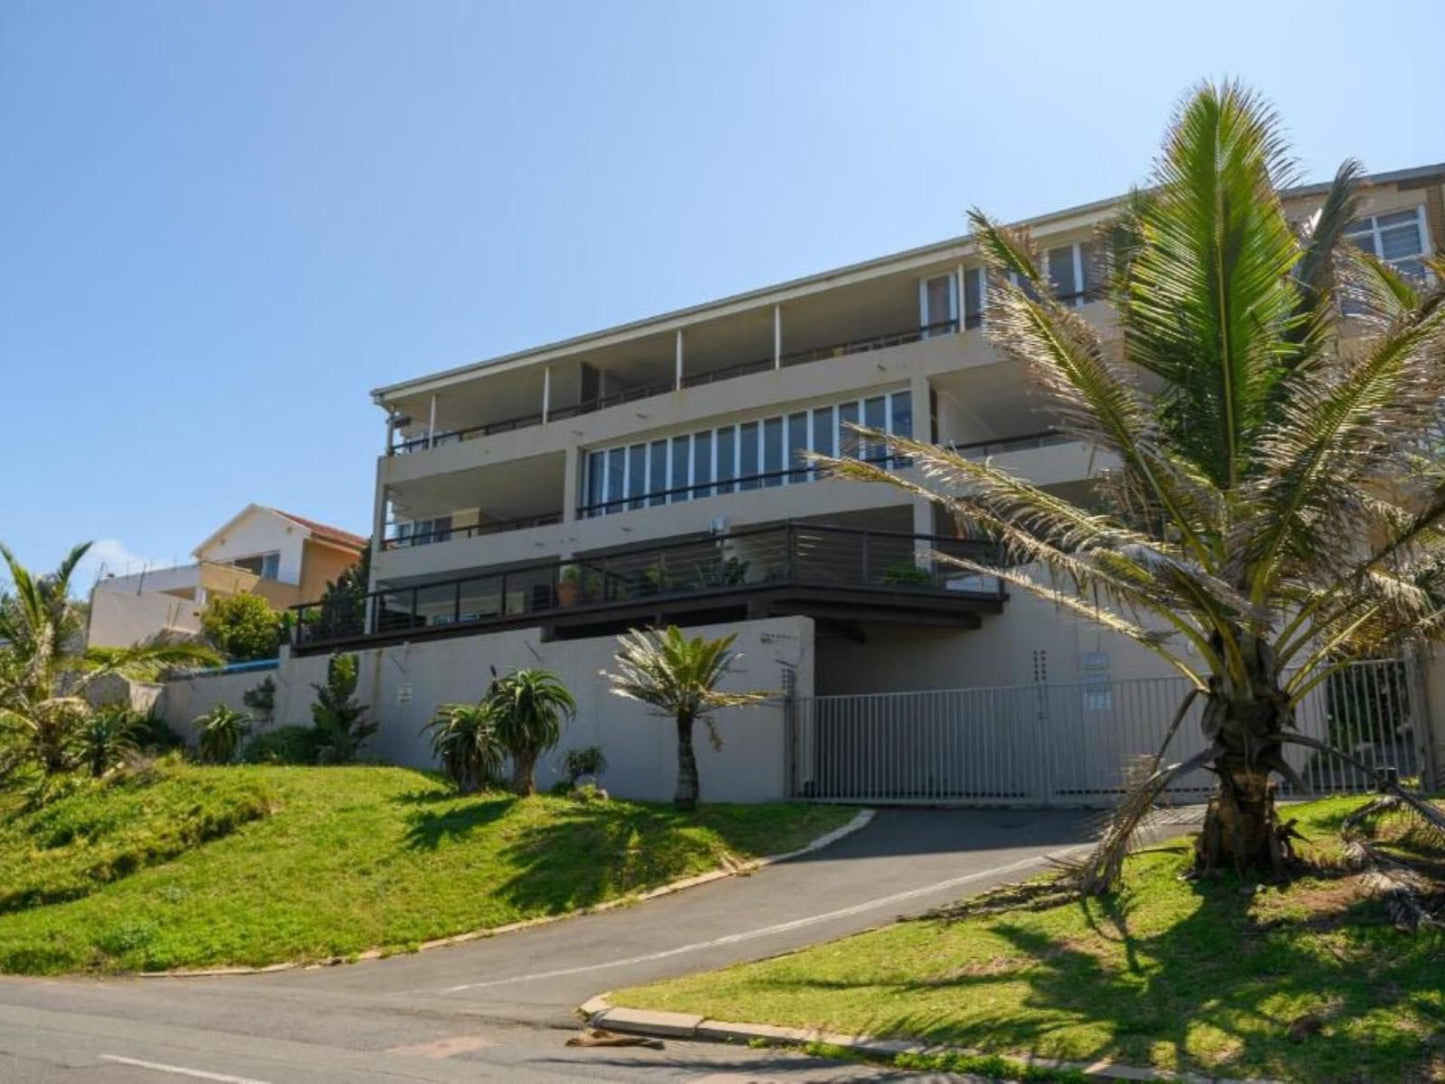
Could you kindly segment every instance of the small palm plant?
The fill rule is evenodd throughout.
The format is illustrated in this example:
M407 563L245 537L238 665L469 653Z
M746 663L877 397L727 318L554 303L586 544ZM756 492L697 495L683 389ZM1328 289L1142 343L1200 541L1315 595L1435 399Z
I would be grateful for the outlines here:
M1032 380L1041 402L1069 433L1116 458L1085 508L992 464L922 441L859 430L918 466L918 482L858 460L825 459L846 478L895 484L942 505L960 525L1001 542L1001 559L982 564L934 554L935 560L1001 579L1139 643L1183 675L1193 687L1168 732L1173 737L1193 700L1201 701L1204 752L1171 765L1161 747L1079 877L1084 891L1103 891L1116 882L1131 833L1172 778L1205 767L1218 779L1196 847L1197 867L1281 870L1291 853L1291 829L1275 813L1273 775L1308 790L1283 753L1290 744L1373 768L1297 730L1296 715L1304 698L1355 662L1445 633L1445 465L1433 443L1445 395L1445 259L1426 260L1434 282L1418 282L1341 242L1356 211L1357 163L1343 165L1317 215L1292 223L1280 195L1292 178L1277 119L1254 95L1228 84L1198 88L1177 112L1149 190L1133 199L1108 237L1115 254L1109 293L1123 328L1122 342L1107 342L1081 313L1057 300L1030 237L973 212L974 235L990 267L986 333ZM1445 830L1445 816L1382 779L1426 821Z
M700 781L693 741L694 724L700 720L706 724L715 750L722 746L710 713L722 708L752 705L765 701L769 694L758 692L732 693L719 691L716 687L740 657L731 651L735 634L712 640L685 637L679 628L671 625L661 632L635 630L619 638L614 673L604 673L614 694L649 705L655 714L675 720L677 740L678 770L674 807L683 812L695 811L700 795Z
M433 717L423 729L423 733L430 732L432 752L439 760L445 773L461 793L472 793L485 787L499 776L506 753L498 737L490 707L484 704L446 704L439 707Z
M195 722L198 732L198 741L200 757L203 762L211 764L228 764L235 760L241 746L251 729L252 717L247 713L237 711L224 704L218 704L210 711L198 717Z
M99 778L137 752L136 734L140 724L138 717L128 709L118 705L108 705L96 710L80 725L77 736L77 745L83 763L93 778Z
M52 575L34 575L2 544L0 550L14 591L0 599L0 745L8 746L18 762L33 765L49 776L79 767L82 755L78 732L95 711L85 698L86 690L99 678L111 674L139 680L152 679L168 667L183 665L216 665L221 661L214 651L201 645L155 640L126 647L84 647L85 633L82 611L71 595L71 580L91 544L76 545Z
M554 673L540 669L516 669L492 682L484 698L484 703L491 715L498 739L511 757L513 766L513 791L521 797L535 793L535 767L540 755L560 743L562 724L576 716L576 704L572 695Z
M369 706L356 701L354 697L358 684L358 658L351 654L336 654L329 657L325 684L313 684L317 697L310 710L318 736L318 761L324 764L344 764L354 760L361 747L378 729L378 724L365 718Z

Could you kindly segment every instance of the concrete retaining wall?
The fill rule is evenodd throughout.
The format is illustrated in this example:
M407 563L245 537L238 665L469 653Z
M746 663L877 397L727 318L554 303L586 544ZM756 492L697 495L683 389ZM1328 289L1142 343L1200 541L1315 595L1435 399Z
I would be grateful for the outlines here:
M544 789L562 777L561 764L567 748L601 745L610 765L601 782L615 795L648 800L669 800L675 787L675 734L671 721L651 716L644 707L611 694L600 672L612 666L616 638L543 642L536 628L359 651L358 696L381 724L369 752L387 762L419 767L434 767L427 737L420 731L441 703L477 701L494 675L516 667L541 667L555 672L577 699L579 711L556 750L539 764L538 785ZM695 735L704 795L706 800L746 802L777 800L786 797L785 711L780 701L721 712L714 719L724 747L714 751L702 726ZM275 724L309 724L314 684L325 680L326 656L291 658L284 655L276 671L191 677L168 683L161 707L169 724L190 739L193 719L221 702L241 710L241 696L270 675L277 682ZM810 696L813 686L813 622L808 618L790 617L687 629L688 635L714 637L736 632L740 661L722 687L734 691L782 691L785 669L795 670L798 694Z

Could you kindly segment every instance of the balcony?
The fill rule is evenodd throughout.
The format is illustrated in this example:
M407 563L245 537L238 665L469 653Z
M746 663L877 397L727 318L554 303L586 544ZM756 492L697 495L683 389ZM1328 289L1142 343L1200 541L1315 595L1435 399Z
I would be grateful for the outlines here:
M399 524L392 524L382 542L381 548L385 551L447 542L456 539L468 539L533 528L560 524L562 520L561 512L543 515L491 521L473 525L440 528L402 533Z
M552 637L599 635L639 625L670 621L725 620L792 614L844 621L891 621L962 628L978 628L983 614L1000 612L1004 598L1002 583L927 559L929 549L956 557L989 558L996 552L989 542L805 523L790 523L582 557L566 562L551 560L483 574L376 591L361 606L349 599L327 607L314 603L293 607L292 644L299 653L477 633L496 628L542 625Z
M832 342L787 353L726 365L667 379L643 382L573 404L547 408L481 424L435 432L430 435L406 436L400 431L393 433L388 455L405 455L432 448L538 426L548 422L568 419L686 389L739 378L768 371L890 348L957 333L960 327L957 319L864 337Z

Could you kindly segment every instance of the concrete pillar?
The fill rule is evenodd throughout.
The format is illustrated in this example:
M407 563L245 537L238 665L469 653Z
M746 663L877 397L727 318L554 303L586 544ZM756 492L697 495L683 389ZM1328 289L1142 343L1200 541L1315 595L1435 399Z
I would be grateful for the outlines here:
M775 304L773 308L774 352L774 369L781 369L782 343L782 332L781 305Z
M680 328L676 331L675 344L675 390L681 390L683 383L684 349L683 332Z
M1420 650L1411 662L1411 667L1418 676L1417 689L1421 691L1419 715L1424 716L1415 721L1419 730L1418 739L1424 761L1422 765L1423 789L1434 790L1445 788L1445 645L1434 644Z
M579 449L575 443L569 443L565 452L563 501L562 516L564 524L576 521L582 456Z

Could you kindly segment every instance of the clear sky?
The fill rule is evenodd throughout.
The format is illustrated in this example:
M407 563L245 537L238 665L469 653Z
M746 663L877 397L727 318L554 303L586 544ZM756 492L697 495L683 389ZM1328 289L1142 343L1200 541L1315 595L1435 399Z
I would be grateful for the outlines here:
M1009 219L1116 195L1144 177L1174 101L1202 76L1239 75L1269 96L1284 116L1306 174L1322 180L1350 153L1378 171L1445 160L1445 3L1097 3L767 2L559 3L134 0L0 0L0 372L6 407L0 463L0 536L28 563L49 569L72 542L92 538L115 571L177 559L251 500L366 532L384 419L367 394L379 385L957 234L972 203Z

